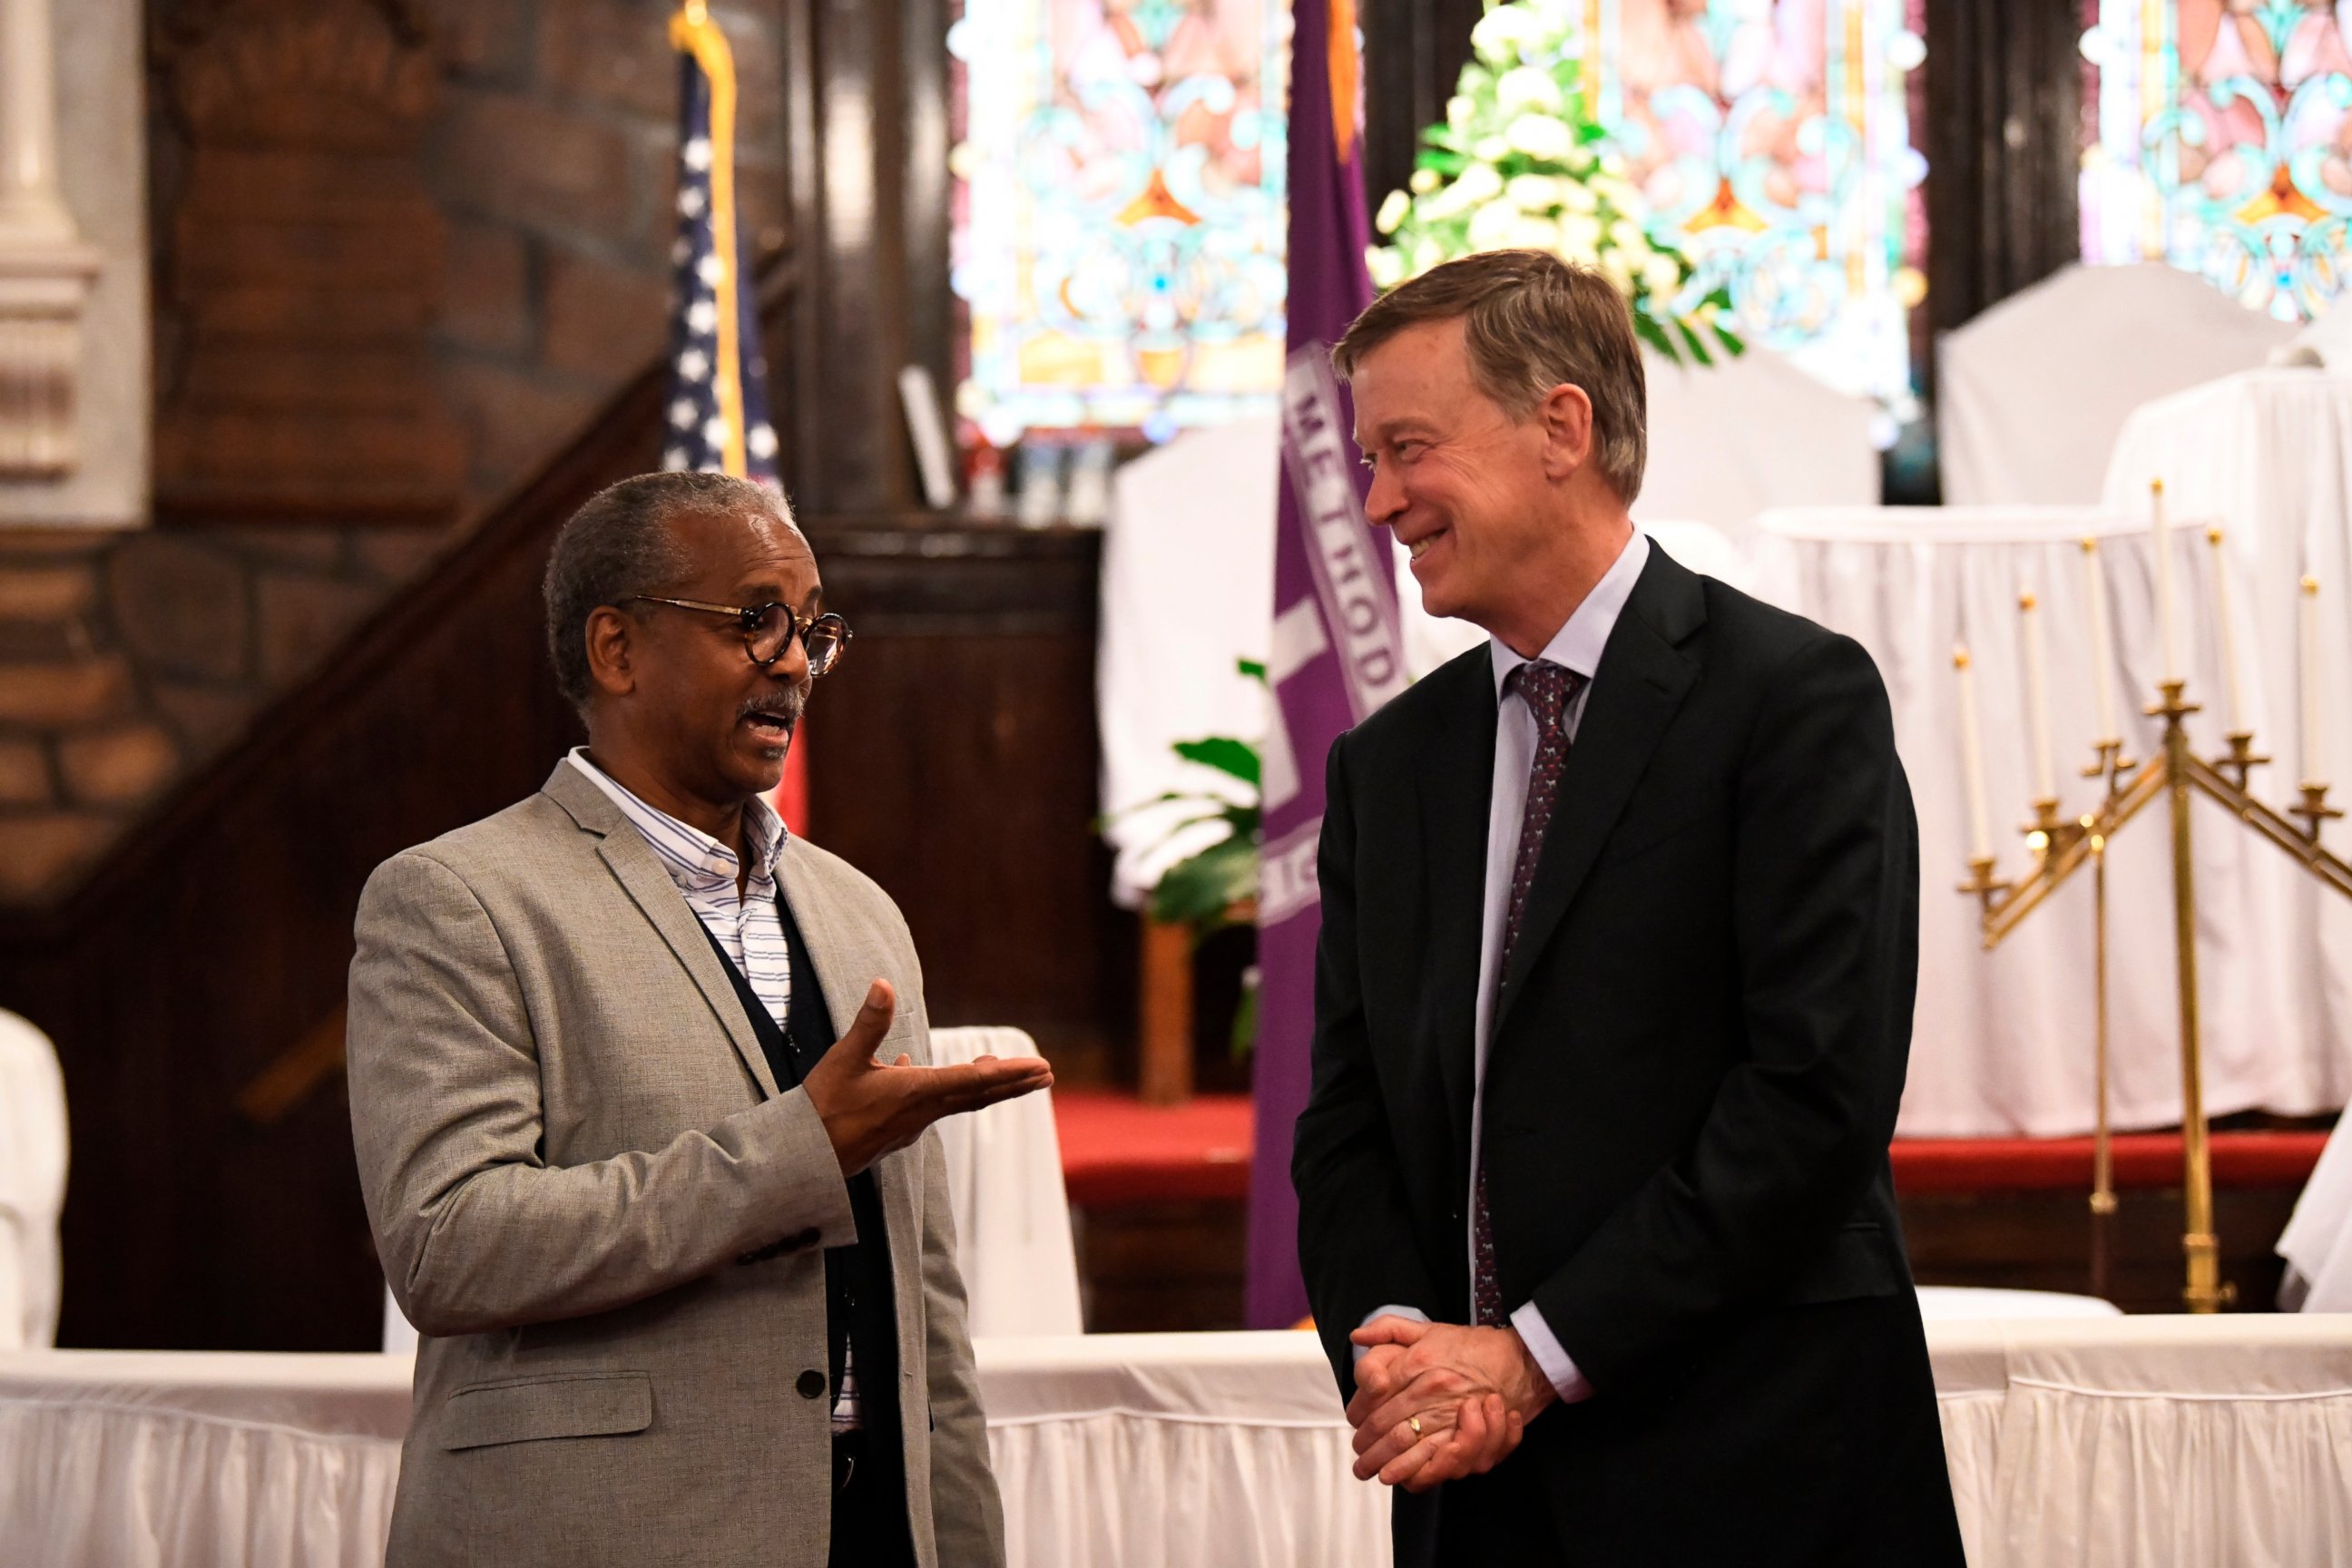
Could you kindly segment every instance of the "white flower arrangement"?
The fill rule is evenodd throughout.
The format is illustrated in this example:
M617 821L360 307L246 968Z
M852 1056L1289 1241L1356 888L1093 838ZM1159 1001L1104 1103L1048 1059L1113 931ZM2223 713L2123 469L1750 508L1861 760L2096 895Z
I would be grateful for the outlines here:
M1389 243L1370 247L1366 260L1375 287L1385 291L1450 259L1501 247L1542 249L1598 271L1628 298L1637 335L1671 361L1710 364L1716 353L1738 356L1745 345L1729 329L1731 300L1721 288L1687 301L1695 267L1678 247L1652 237L1643 225L1647 205L1607 134L1584 110L1578 63L1565 53L1573 18L1568 0L1494 0L1471 34L1475 58L1463 69L1444 122L1425 131L1409 190L1391 191L1379 208L1373 226Z

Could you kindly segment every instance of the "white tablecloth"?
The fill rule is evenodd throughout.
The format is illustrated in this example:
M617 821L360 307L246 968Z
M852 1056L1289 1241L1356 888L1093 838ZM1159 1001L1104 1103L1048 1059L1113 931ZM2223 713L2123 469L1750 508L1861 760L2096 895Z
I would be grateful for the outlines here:
M2296 1568L2352 1560L2352 1318L2305 1315L1930 1322L1928 1336L1956 1498L1974 1568ZM0 1544L7 1560L57 1568L370 1568L381 1559L408 1403L406 1357L47 1352L0 1355ZM1265 1332L981 1341L977 1351L1013 1568L1374 1568L1388 1562L1385 1495L1347 1475L1347 1433L1318 1345L1306 1333Z
M68 1134L64 1086L54 1049L47 1037L21 1016L0 1009L0 1351L44 1347L54 1342L59 1302L59 1257L58 1229L68 1173Z
M2101 787L2078 776L2097 731L2081 538L2099 535L2121 723L2135 756L2147 757L2160 731L2141 711L2161 673L2149 535L2139 522L2087 509L1948 508L1773 512L1761 523L1756 548L1756 592L1862 642L1885 676L1919 819L1922 861L1920 979L1910 1069L1898 1130L1905 1136L2074 1135L2095 1122L2092 888L2084 872L1993 953L1980 951L1978 905L1956 892L1969 850L1952 650L1964 638L1975 658L1992 828L2001 875L2021 875L2028 862L2020 833L2034 789L2018 594L2032 587L2043 605L2056 785L2067 813L2093 807ZM2301 1115L2343 1106L2352 1078L2352 1012L2328 1000L2352 981L2352 942L2321 953L2294 935L2305 904L2320 895L2288 859L2209 805L2194 817L2207 1110L2215 1115L2254 1108ZM2160 802L2117 837L2109 856L2114 1117L2122 1129L2175 1124L2181 1116L2168 837ZM2223 752L2211 554L2199 526L2172 531L2189 697L2208 705L2189 723L2205 755ZM2252 584L2242 560L2231 559L2241 658L2250 694L2278 679L2268 637L2256 649L2248 635ZM2284 805L2276 777L2256 773L2256 789Z
M411 1358L382 1354L290 1355L102 1352L0 1353L0 1561L47 1568L379 1568L383 1556L410 1404Z
M969 1328L972 1334L1078 1335L1084 1330L1075 1248L1050 1090L1045 1090L939 1121L956 1224L958 1261L967 1293ZM1005 1058L1037 1056L1037 1047L1024 1031L1003 1027L952 1027L932 1031L933 1060L941 1065L969 1061L985 1053Z
M2112 510L2146 516L2150 479L2163 479L2169 503L2182 514L2220 520L2242 589L2240 631L2258 649L2249 701L2256 731L2276 763L2263 775L2264 795L2276 802L2303 776L2333 781L2339 806L2352 795L2352 368L2266 369L2235 374L2152 403L2133 414L2119 440L2105 481ZM2262 868L2297 1015L2315 1036L2352 1042L2352 905L2283 863ZM2332 1139L2279 1247L2310 1289L2305 1310L2352 1310L2352 1136ZM2322 584L2322 753L2305 760L2298 746L2297 585L2306 572ZM2352 853L2352 830L2339 822L2326 836L2338 855Z

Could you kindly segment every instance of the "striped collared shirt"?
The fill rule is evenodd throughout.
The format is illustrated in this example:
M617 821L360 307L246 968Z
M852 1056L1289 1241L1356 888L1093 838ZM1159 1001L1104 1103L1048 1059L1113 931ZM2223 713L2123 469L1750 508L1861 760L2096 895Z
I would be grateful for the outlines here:
M774 869L789 835L783 822L765 799L754 796L746 806L744 822L753 863L740 893L737 886L743 864L734 848L647 804L597 767L582 748L573 748L567 760L612 800L646 840L701 923L737 966L780 1030L787 1030L792 976L789 947L782 926ZM832 1412L832 1427L838 1433L862 1425L853 1350L845 1351L841 1384Z
M581 747L569 753L569 761L615 804L643 837L704 927L735 963L780 1029L787 1028L792 983L790 956L780 917L774 868L788 837L783 822L765 799L755 796L746 806L744 821L754 863L741 893L737 885L743 867L734 848L645 802L598 768Z

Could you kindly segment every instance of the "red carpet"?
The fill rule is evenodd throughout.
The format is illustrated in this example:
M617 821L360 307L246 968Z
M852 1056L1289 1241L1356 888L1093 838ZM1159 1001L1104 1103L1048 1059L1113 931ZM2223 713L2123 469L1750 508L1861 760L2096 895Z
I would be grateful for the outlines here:
M1103 1205L1163 1200L1241 1199L1246 1194L1253 1133L1251 1103L1246 1096L1202 1096L1178 1108L1147 1108L1129 1095L1102 1090L1056 1091L1055 1102L1066 1180L1073 1205ZM1891 1148L1895 1181L1905 1194L2089 1189L2092 1169L2092 1139L1898 1140ZM2296 1188L2305 1184L2328 1136L2321 1131L2217 1131L2211 1139L2215 1183L2221 1188ZM2138 1133L2115 1139L2116 1182L2122 1189L2178 1186L2181 1173L2180 1138L2175 1133Z

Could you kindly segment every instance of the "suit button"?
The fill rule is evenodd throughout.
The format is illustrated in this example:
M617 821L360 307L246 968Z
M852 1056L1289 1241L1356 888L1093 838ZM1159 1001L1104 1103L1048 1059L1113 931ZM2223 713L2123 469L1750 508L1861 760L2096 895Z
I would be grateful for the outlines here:
M796 1390L803 1397L813 1400L824 1394L826 1384L826 1377L823 1373L814 1370L808 1370L801 1373L796 1383Z

